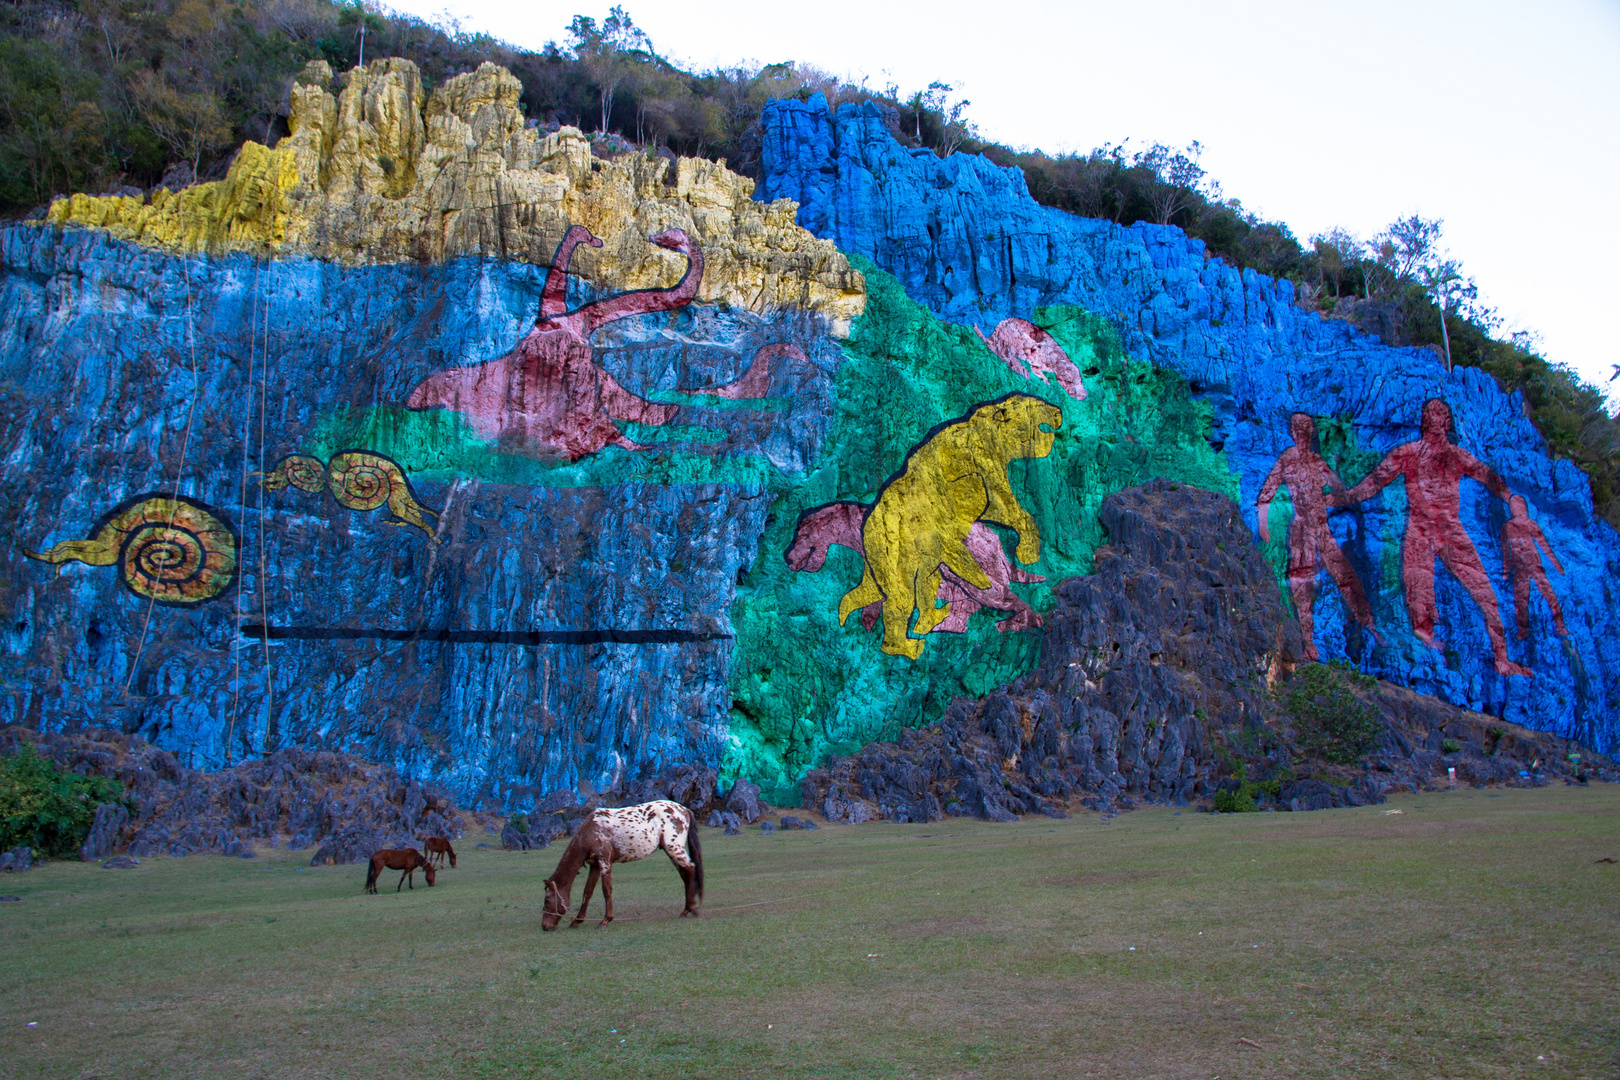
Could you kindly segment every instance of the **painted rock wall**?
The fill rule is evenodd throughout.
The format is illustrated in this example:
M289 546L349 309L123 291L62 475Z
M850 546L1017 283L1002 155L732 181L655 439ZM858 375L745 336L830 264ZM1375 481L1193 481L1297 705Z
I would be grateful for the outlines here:
M272 149L248 143L223 181L139 198L76 196L54 204L45 222L0 230L0 692L0 721L45 729L113 725L206 768L288 746L352 751L477 800L523 809L553 791L608 792L680 762L753 778L786 803L809 768L940 716L955 696L980 697L1034 669L1058 583L1091 570L1107 496L1161 476L1266 508L1267 556L1287 599L1310 616L1313 647L1424 691L1611 745L1617 638L1609 610L1615 535L1592 518L1584 477L1542 455L1520 408L1476 372L1442 373L1428 352L1390 349L1293 308L1286 287L1221 267L1177 231L1083 221L1035 206L1017 176L961 154L945 161L899 149L870 111L779 103L768 110L765 194L712 162L596 157L578 131L538 135L518 114L516 82L490 65L424 93L411 65L383 59L342 79L313 64L295 89L292 134ZM1435 570L1433 627L1422 606L1424 553ZM1491 598L1505 623L1498 657L1483 619ZM1518 638L1513 584L1525 587L1525 638Z
M1294 307L1291 285L1226 266L1176 228L1081 219L1034 203L1020 173L963 153L944 159L896 144L874 108L845 105L830 115L824 100L771 103L765 116L763 197L798 201L800 224L895 276L909 295L942 319L988 333L1006 318L1041 319L1046 304L1079 307L1116 330L1128 355L1182 375L1214 416L1210 437L1236 475L1239 498L1321 657L1347 657L1377 676L1530 726L1614 746L1620 690L1620 608L1615 593L1620 550L1615 531L1593 514L1587 479L1571 463L1549 459L1519 400L1477 369L1446 370L1431 350L1394 348Z
M350 74L340 96L304 86L292 136L274 150L247 146L226 181L142 200L76 196L53 207L51 223L0 231L0 431L8 461L0 485L5 530L1 720L49 729L96 723L138 733L204 767L290 745L351 750L473 796L517 803L554 788L600 790L672 762L721 762L726 743L734 581L754 555L773 491L807 470L828 430L839 337L862 308L864 283L839 253L792 224L792 206L751 202L751 183L704 162L595 159L577 131L541 137L523 126L511 77L492 67L450 81L423 104L408 66L386 60Z

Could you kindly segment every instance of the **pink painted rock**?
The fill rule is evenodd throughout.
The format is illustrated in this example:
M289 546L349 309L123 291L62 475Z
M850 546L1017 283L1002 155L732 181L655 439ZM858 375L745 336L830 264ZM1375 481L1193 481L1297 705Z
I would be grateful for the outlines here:
M1040 380L1044 374L1051 374L1074 400L1085 400L1087 393L1080 371L1060 345L1045 331L1023 318L1005 318L988 338L975 327L984 343L1014 371L1023 376Z
M573 226L559 246L544 285L537 324L509 354L485 363L436 373L416 386L405 403L412 409L447 408L463 415L477 434L498 442L505 451L575 461L611 445L637 450L618 425L624 421L658 425L671 419L678 406L651 403L626 390L594 361L590 337L598 327L618 319L686 306L697 293L704 267L702 252L683 230L673 228L650 238L652 243L686 255L689 268L679 283L671 288L630 292L591 303L571 312L565 309L567 265L580 242L600 247L602 242L581 226Z

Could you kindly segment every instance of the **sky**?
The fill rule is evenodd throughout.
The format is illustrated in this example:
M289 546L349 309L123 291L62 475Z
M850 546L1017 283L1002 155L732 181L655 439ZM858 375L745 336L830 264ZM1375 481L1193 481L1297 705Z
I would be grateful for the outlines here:
M966 114L988 140L1057 154L1129 139L1128 148L1200 141L1207 174L1252 211L1289 225L1301 241L1337 226L1368 239L1400 216L1444 219L1444 244L1511 329L1534 332L1547 359L1570 366L1620 404L1620 347L1611 328L1620 231L1620 0L1359 0L1352 4L1305 0L1168 0L969 3L821 0L813 5L773 5L754 0L623 0L622 5L662 55L691 70L793 60L879 88L895 82L906 95L940 79L971 101ZM564 39L573 14L604 18L610 4L571 0L389 0L388 7L534 48Z

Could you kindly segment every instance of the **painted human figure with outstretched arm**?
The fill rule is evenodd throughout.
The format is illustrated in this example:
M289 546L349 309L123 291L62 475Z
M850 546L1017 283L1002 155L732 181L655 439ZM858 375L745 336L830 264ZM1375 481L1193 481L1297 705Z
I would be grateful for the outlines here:
M1516 612L1517 637L1525 640L1529 635L1529 610L1530 588L1533 581L1550 608L1559 636L1568 635L1559 602L1548 579L1542 560L1543 552L1558 574L1565 574L1564 568L1552 550L1539 526L1529 518L1525 497L1515 494L1508 500L1512 517L1503 526L1503 546L1514 591Z
M1328 489L1336 493L1346 490L1340 478L1314 448L1315 422L1309 415L1297 411L1290 416L1289 426L1294 445L1283 452L1266 478L1255 503L1261 540L1270 541L1269 507L1280 486L1289 487L1294 516L1289 528L1287 579L1305 644L1304 660L1318 660L1313 633L1313 614L1318 566L1325 567L1339 589L1354 618L1377 637L1369 605L1356 572L1336 542L1328 525Z
M1534 672L1508 658L1504 627L1493 586L1460 517L1460 483L1466 476L1482 484L1495 496L1507 501L1509 490L1493 470L1450 441L1452 411L1444 401L1430 398L1422 408L1419 439L1395 447L1365 479L1347 491L1333 494L1332 505L1345 506L1366 500L1398 478L1405 477L1408 517L1402 555L1402 580L1414 634L1433 649L1445 648L1435 634L1437 615L1434 590L1434 565L1437 557L1471 595L1483 614L1494 655L1495 668L1499 674L1532 676Z
M421 381L409 395L406 407L420 409L440 407L461 413L479 436L496 440L505 450L545 458L579 459L611 445L633 450L641 448L623 433L620 423L667 424L680 406L650 402L625 389L595 361L590 337L600 326L626 317L679 309L696 298L704 271L703 253L684 230L672 227L649 238L650 243L685 256L688 265L680 281L673 287L625 292L568 311L566 295L569 264L579 244L601 247L603 242L581 225L570 226L555 253L543 288L537 322L511 352L490 362L438 372ZM759 349L744 376L725 386L690 392L729 398L762 397L768 392L772 361L805 362L804 352L793 344L772 344Z

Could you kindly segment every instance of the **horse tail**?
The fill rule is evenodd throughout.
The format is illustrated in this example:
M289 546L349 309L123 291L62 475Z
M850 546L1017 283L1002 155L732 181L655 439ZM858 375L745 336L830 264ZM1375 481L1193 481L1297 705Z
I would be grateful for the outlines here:
M365 890L369 892L374 886L379 872L379 862L375 857L369 860L368 871L365 886Z
M697 896L702 899L704 890L704 873L702 853L698 832L698 826L695 813L688 808L687 853L695 868L695 880Z

